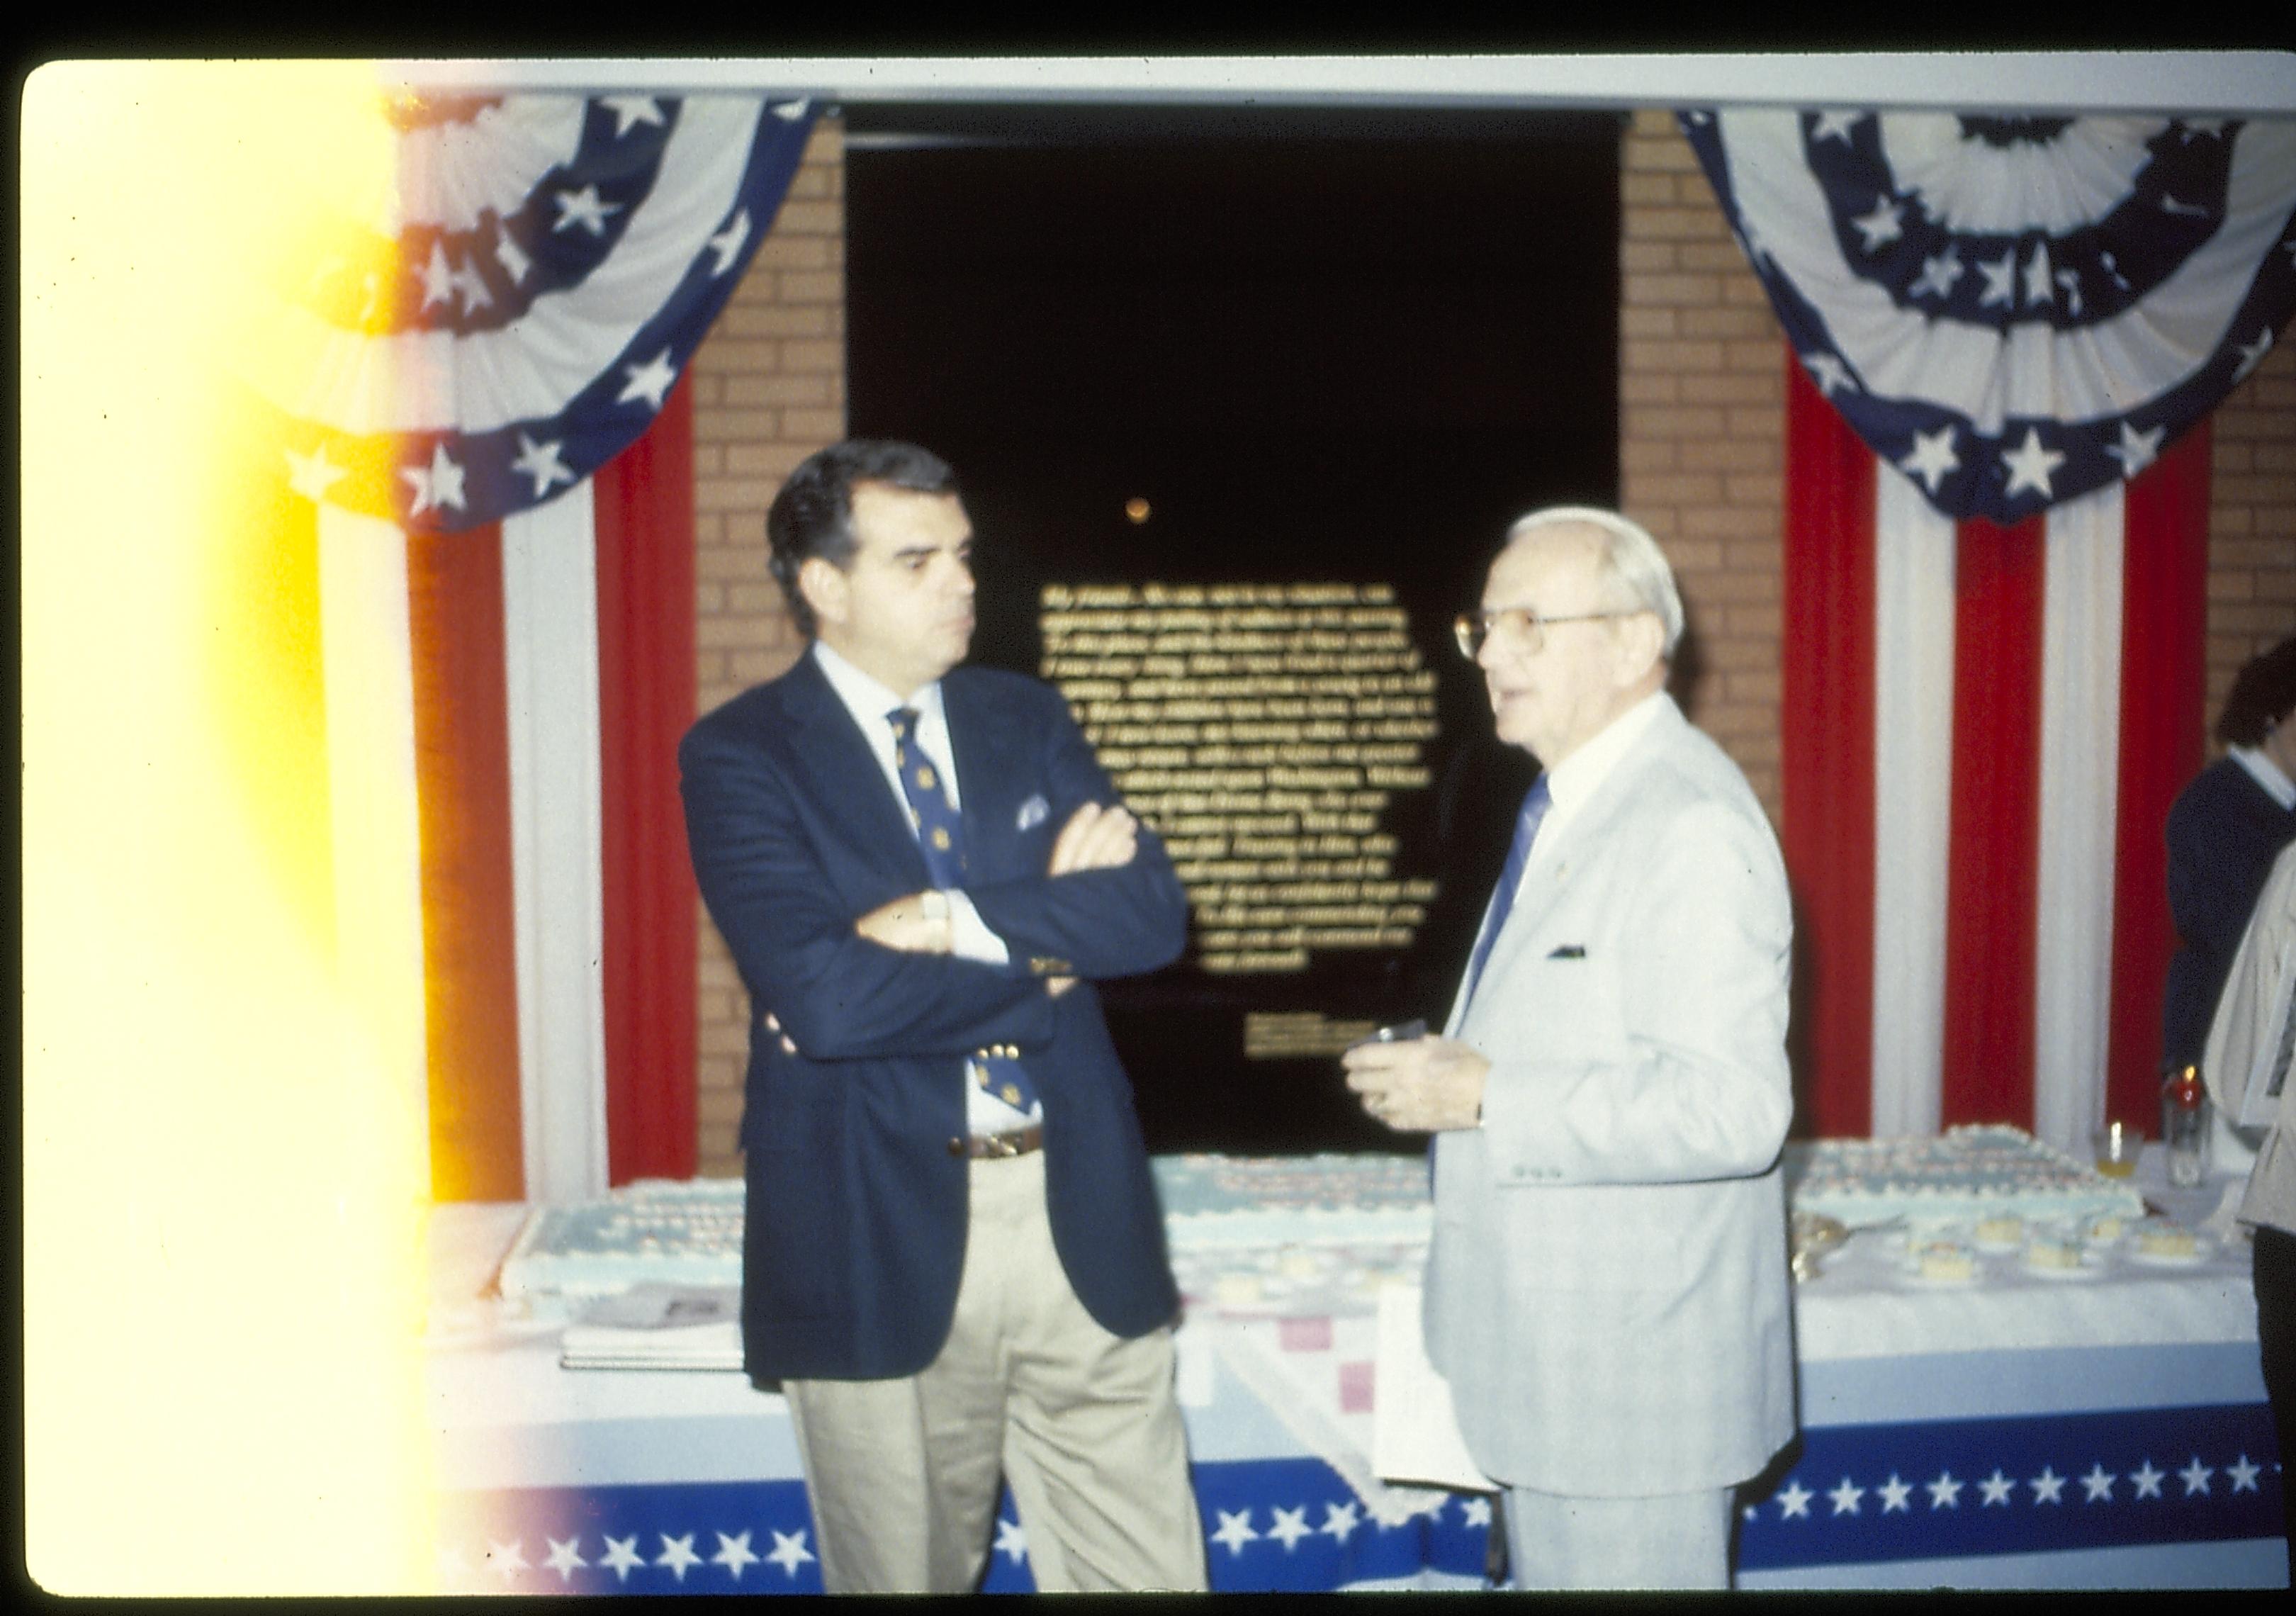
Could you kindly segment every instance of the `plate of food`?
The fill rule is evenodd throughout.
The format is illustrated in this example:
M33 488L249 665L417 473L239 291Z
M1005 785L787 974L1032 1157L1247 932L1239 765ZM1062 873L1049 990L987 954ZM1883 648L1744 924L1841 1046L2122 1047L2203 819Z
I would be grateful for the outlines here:
M2161 1267L2190 1267L2204 1261L2214 1251L2214 1242L2207 1235L2164 1220L2149 1219L2136 1226L2123 1250L2133 1261Z
M2089 1256L2079 1241L2054 1234L2038 1235L2024 1245L2021 1260L2023 1270L2038 1277L2056 1281L2077 1281L2093 1279L2103 1271L2103 1265Z
M1976 1251L1969 1245L1956 1240L1932 1239L1915 1244L1908 1254L1906 1278L1922 1286L1960 1287L1974 1284L1981 1275Z

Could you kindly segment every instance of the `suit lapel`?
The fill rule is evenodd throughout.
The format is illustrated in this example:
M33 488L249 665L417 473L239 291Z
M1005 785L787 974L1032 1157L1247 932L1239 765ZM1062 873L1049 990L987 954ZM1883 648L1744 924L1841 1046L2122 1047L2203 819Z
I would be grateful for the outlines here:
M875 863L914 890L930 884L922 852L904 806L897 802L871 746L857 729L853 717L808 652L784 679L784 710L791 722L794 770L811 800L827 805L854 833L853 841Z
M980 686L958 669L943 678L942 697L963 806L962 823L968 868L990 880L1010 873L1002 868L1013 843L1019 803L1031 779L1025 729L1007 711L984 698Z
M1553 843L1540 848L1529 876L1508 916L1485 974L1496 974L1532 937L1601 849L1606 833L1613 830L1620 808L1636 791L1640 775L1669 747L1685 721L1670 700L1603 779L1594 792L1557 832Z

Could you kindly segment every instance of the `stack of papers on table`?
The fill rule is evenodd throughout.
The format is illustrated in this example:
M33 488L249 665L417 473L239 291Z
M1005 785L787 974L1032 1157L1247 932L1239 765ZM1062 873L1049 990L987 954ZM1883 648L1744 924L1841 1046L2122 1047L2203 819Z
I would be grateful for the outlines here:
M591 1301L563 1333L560 1364L565 1368L598 1368L739 1371L742 1366L739 1290L648 1284Z

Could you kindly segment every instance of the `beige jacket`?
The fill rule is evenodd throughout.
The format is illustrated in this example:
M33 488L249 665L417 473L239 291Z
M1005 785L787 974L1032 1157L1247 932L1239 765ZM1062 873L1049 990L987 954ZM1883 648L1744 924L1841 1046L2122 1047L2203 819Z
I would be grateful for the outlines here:
M1785 872L1764 813L1736 767L1665 698L1662 710L1548 844L1545 833L1471 1005L1455 1005L1448 1029L1489 1059L1481 1128L1439 1133L1434 1150L1435 1222L1424 1301L1428 1357L1449 1382L1467 1450L1488 1475L1508 1484L1573 1496L1631 1497L1729 1486L1757 1472L1793 1433L1795 1419L1784 1202L1777 1160L1792 1108L1785 1050L1792 912Z
M2252 1071L2264 1061L2278 1065L2283 1081L2275 1122L2260 1148L2237 1215L2241 1221L2296 1233L2296 1081L2286 1081L2291 1054L2287 1041L2296 988L2296 843L2277 857L2232 964L2203 1054L2202 1073L2218 1109L2235 1112Z

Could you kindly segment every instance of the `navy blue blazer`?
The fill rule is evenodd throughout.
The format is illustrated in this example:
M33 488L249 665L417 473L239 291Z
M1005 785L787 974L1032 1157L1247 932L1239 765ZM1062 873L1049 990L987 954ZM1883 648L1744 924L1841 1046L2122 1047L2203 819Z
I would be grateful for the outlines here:
M1056 690L1020 675L960 666L942 679L945 712L962 796L967 895L1013 956L1008 966L888 949L855 933L857 917L931 884L912 826L848 710L808 653L781 678L750 690L696 722L679 749L689 844L701 894L751 997L750 1046L742 1130L747 1184L743 1311L745 1366L754 1381L890 1378L915 1373L934 1359L949 1330L965 1250L968 1196L964 1056L989 1044L1017 1045L1043 1100L1047 1206L1054 1241L1074 1290L1095 1319L1118 1336L1135 1337L1174 1319L1178 1307L1140 1126L1091 980L1154 970L1185 944L1187 900L1160 841L1144 825L1129 865L1051 877L1045 873L1055 834L1081 803L1119 800ZM793 1055L763 1025L769 1011L799 1048ZM1050 974L1082 979L1058 998L1044 984Z
M2230 965L2279 849L2296 839L2296 813L2281 808L2238 760L2227 755L2207 766L2173 803L2166 825L2168 896L2179 944L2167 972L2163 1000L2163 1062L2167 1066L2199 1062Z

